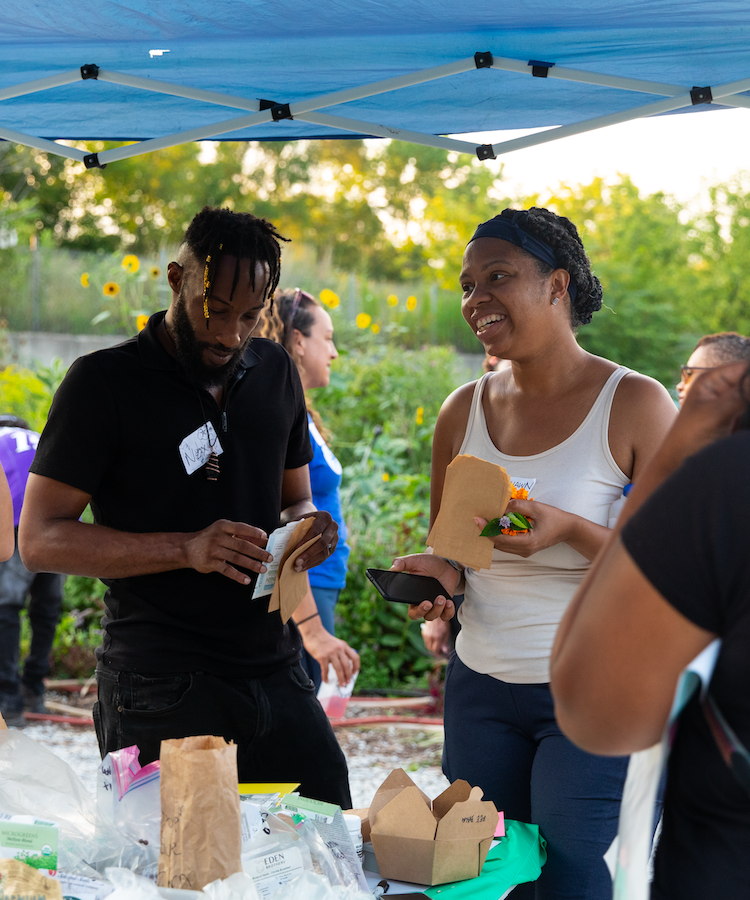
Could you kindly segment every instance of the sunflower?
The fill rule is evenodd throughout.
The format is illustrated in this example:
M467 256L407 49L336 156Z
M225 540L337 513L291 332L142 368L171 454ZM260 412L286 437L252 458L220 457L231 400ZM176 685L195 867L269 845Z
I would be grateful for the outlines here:
M120 293L120 286L115 282L109 281L104 284L103 288L103 292L105 296L113 297Z
M160 267L154 265L150 267L149 272L151 278L155 280L160 277L161 271Z
M82 287L87 288L89 287L89 272L83 272L80 278L80 282Z
M372 317L368 314L363 312L358 314L355 321L358 328L363 329L367 329L371 325Z
M421 406L417 408L416 413L415 420L417 425L422 425L424 420L424 408Z
M334 291L326 288L320 291L319 296L319 300L326 306L333 309L337 308L340 304L340 299Z
M140 267L140 262L137 256L133 254L128 254L123 259L121 264L123 269L132 273L137 273Z
M145 327L149 319L149 315L142 314L137 316L136 321L136 325L138 332L142 331Z
M417 302L417 298L412 295L407 298L406 303L407 310L412 311L416 310Z
M376 335L380 333L380 327L378 323L374 323L376 324L372 324L371 329L372 333Z
M392 307L398 306L399 301L397 296L394 294L390 294L387 298L387 304Z

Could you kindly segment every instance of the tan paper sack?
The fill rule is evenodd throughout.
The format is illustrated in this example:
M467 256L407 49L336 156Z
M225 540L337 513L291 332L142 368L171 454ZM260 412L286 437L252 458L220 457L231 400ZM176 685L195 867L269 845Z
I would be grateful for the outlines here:
M238 785L237 746L215 736L195 736L161 742L160 784L162 815L158 886L163 887L198 890L217 879L223 879L241 871L241 821Z

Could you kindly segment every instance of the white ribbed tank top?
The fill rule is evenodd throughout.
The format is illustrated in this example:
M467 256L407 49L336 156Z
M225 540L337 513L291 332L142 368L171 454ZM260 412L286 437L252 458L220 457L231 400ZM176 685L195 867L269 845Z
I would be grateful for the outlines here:
M549 682L549 659L555 632L566 607L586 573L590 561L564 543L542 550L527 559L494 549L490 569L466 570L466 596L458 614L462 627L455 648L460 659L472 670L512 683L540 683ZM499 452L490 438L481 401L489 373L477 382L461 453L469 454L503 466L513 482L536 480L529 493L533 499L573 513L607 527L611 505L620 498L624 487L629 481L614 460L609 447L609 418L616 388L629 369L619 366L609 377L580 427L556 447L532 456L516 457Z

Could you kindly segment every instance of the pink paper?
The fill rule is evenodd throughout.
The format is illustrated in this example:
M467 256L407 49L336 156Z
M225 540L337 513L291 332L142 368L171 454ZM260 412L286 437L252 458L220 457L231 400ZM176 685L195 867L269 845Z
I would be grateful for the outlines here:
M495 831L494 836L496 838L504 837L506 833L504 821L504 814L501 810L498 813L498 824Z

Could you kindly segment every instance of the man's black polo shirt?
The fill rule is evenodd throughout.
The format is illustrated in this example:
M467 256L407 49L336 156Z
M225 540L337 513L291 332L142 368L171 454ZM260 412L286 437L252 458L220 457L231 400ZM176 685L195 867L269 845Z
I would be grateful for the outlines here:
M270 534L279 524L283 471L306 465L312 457L303 392L293 361L279 345L261 338L252 340L225 403L227 431L222 430L220 409L209 393L186 382L176 361L165 351L155 331L164 313L155 314L137 338L76 360L56 394L31 470L89 493L96 523L125 532L195 532L222 518L258 526ZM115 669L151 673L206 671L227 677L263 675L297 658L301 646L296 627L282 624L278 612L267 614L268 598L250 601L254 582L245 587L219 574L201 574L189 568L157 574L108 580L104 640L98 654L103 663ZM203 466L189 474L179 448L184 439L200 429L209 418L222 446L218 481L208 481Z

